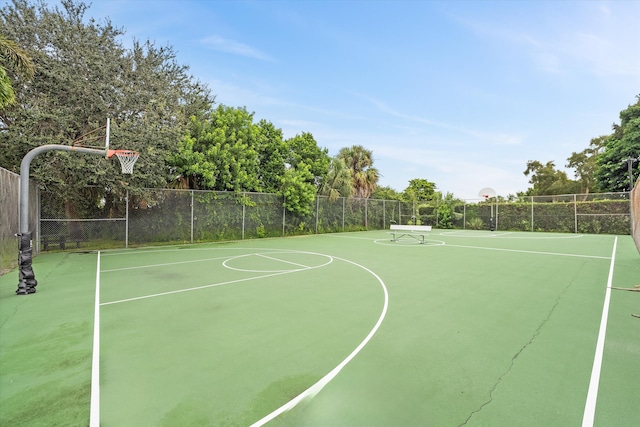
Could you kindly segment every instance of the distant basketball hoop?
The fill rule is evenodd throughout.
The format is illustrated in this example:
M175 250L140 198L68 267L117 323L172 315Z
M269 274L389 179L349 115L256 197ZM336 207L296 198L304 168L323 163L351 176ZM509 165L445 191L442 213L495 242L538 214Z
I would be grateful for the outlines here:
M492 197L496 197L496 193L495 190L489 187L485 187L479 191L479 196L483 197L486 201L487 200Z
M484 198L485 202L490 203L491 212L489 220L489 227L490 231L494 231L496 228L497 222L494 216L494 206L492 202L488 202L490 198L496 198L496 193L494 189L490 187L485 187L480 190L478 194L479 196ZM496 201L496 212L497 210L497 199Z
M132 174L134 165L139 157L140 153L135 151L129 150L108 150L107 158L111 158L115 155L120 162L121 166L121 170L123 174Z

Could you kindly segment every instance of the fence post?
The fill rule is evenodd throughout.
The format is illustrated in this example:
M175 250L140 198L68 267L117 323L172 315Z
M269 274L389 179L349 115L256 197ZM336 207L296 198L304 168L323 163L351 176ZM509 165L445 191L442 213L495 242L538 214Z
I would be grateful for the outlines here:
M533 196L530 196L531 204L531 232L535 231L534 230L534 201Z
M382 228L383 230L386 229L386 199L383 199L383 217Z
M467 204L465 200L463 207L463 230L466 230L466 206Z
M365 198L365 230L368 230L368 198Z
M129 223L129 191L127 188L125 198L126 203L125 210L126 210L125 215L125 248L128 248Z
M242 196L241 200L242 206L242 240L244 240L245 236L245 210L246 202L245 204L246 193L243 192L241 196Z
M315 218L316 216L315 227L315 234L318 234L319 213L319 202L320 198L317 194L316 197L316 211Z
M573 195L574 203L574 233L577 233L578 231L577 211L577 201L576 194Z
M412 202L412 224L415 225L417 224L417 219L416 204L415 200L413 201Z
M191 190L191 238L189 242L194 243L194 195L194 190Z
M345 207L346 201L346 197L342 197L342 202L343 200L342 206L343 204L342 215L342 230L344 233L345 229L345 215L346 205Z
M285 233L286 215L285 198L286 196L283 195L283 205L282 210L283 208L282 223L282 234L283 238L286 234Z

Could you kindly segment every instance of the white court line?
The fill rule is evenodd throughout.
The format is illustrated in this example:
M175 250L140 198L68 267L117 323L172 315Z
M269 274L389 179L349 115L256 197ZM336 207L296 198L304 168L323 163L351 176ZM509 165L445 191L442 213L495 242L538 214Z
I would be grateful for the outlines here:
M489 250L509 252L523 253L545 255L549 255L597 259L610 259L609 257L601 256L585 255L561 253L534 251L500 248L495 248L475 246L461 245L451 244L442 242L444 244L432 245L421 245L417 244L413 245L394 245L392 246L412 247L418 247L422 246L426 247L437 246L443 246L464 248ZM375 239L343 236L326 234L320 236L351 239L370 240L375 243L384 244L382 239ZM454 231L449 233L440 233L440 235L453 235ZM572 236L567 238L584 237L581 235L577 236ZM474 237L472 236L464 236L460 235L454 237ZM386 245L391 246L393 245Z
M228 259L228 256L224 256L220 257L202 259L182 261L178 261L169 263L153 264L137 266L120 268L104 270L103 273L121 271L140 269L147 268L152 268L177 265L182 264L202 262L212 261L222 259Z
M376 238L356 237L351 236L337 235L328 233L326 234L322 234L316 235L314 236L323 237L339 238L346 239L365 240L372 241L379 240ZM384 231L382 230L375 230L378 231Z
M179 248L163 246L156 246L140 248L124 249L118 249L104 250L102 256L117 256L144 255L156 253L181 252L186 252L224 250L244 250L255 249L275 251L283 251L283 249L273 248L234 247L223 246L208 246L213 243L196 243L191 247L185 247ZM219 242L220 245L222 244L231 243L232 242ZM232 241L235 243L239 243L241 241Z
M261 257L272 260L285 263L304 268L305 269L311 269L312 267L301 264L300 264L286 260L281 259L273 257L258 253L254 255Z
M292 270L275 272L275 273L258 276L233 280L225 282L211 284L195 287L153 294L130 298L108 302L102 303L99 305L103 306L117 304L127 302L158 297L168 295L198 290L230 284L243 282L276 276L305 270L301 269L299 270Z
M93 342L92 363L91 386L90 411L90 427L99 427L100 423L100 368L99 364L100 358L100 274L100 262L101 256L99 250L97 256L96 279L96 285L94 309L94 321Z
M507 232L487 235L480 231L477 232L460 230L458 231L442 232L438 233L443 236L448 236L464 238L501 238L504 236L509 236L508 240L514 239L533 240L547 240L570 239L583 238L584 234L566 235L548 235L536 236L534 232Z
M292 409L305 399L309 399L313 397L325 387L362 349L370 340L377 331L385 318L388 306L388 294L386 286L380 277L372 271L365 267L352 261L336 257L332 257L357 266L365 270L374 276L380 284L384 293L384 305L380 316L374 327L360 344L338 365L317 382L297 396L277 409L251 425L250 427L260 427L272 420L283 413Z
M591 375L582 423L582 427L591 427L594 423L595 413L603 355L607 324L611 290L615 261L615 257L617 242L617 235L614 242L607 285L606 289L602 315L594 358L593 366Z
M277 258L258 253L253 253L251 254L246 254L226 259L222 264L226 268L240 272L263 273L288 272L293 272L314 269L323 267L333 262L333 258L329 256L323 255L322 256L326 257L329 261L325 263L314 266L308 266ZM237 268L230 265L230 262L241 258L253 257L251 256L257 256L276 261L279 263L284 263L301 267L295 270L262 270L243 268ZM274 252L277 253L281 253L288 254L297 252L291 252L287 251L285 252ZM298 251L298 253L314 254L310 252L302 252Z
M607 260L611 258L609 257L590 255L582 255L576 254L558 253L550 252L534 251L499 248L484 247L474 246L459 245L449 244L441 245L441 246L452 247L465 248L474 249L491 250L498 251L511 252L533 254L546 255L561 256L574 257L596 259L603 259Z

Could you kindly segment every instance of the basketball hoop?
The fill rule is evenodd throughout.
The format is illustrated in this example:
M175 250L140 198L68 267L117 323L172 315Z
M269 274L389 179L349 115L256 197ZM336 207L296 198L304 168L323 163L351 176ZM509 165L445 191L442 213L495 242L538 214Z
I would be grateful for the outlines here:
M108 158L111 158L114 154L120 162L121 166L121 170L123 174L133 174L133 167L139 157L140 153L135 151L127 150L108 150Z
M490 198L496 197L496 193L495 190L489 187L485 187L479 191L478 195L486 200L488 200Z

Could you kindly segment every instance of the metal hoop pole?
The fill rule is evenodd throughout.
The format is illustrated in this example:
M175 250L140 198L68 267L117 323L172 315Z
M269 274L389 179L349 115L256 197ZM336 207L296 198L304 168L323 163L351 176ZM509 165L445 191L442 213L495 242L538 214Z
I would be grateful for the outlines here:
M20 231L17 235L19 239L18 257L19 263L19 279L18 288L15 294L22 295L28 295L36 292L37 281L32 268L33 246L31 233L29 229L28 215L29 209L29 171L31 161L39 154L43 152L55 150L66 151L75 151L92 154L105 155L106 150L101 150L88 148L63 145L52 144L37 147L28 152L21 161L20 174L20 198L19 202L20 216Z
M29 187L29 171L31 161L39 154L44 152L56 150L63 151L75 151L85 153L100 155L105 155L106 150L101 150L82 147L78 147L55 144L50 144L37 147L28 152L22 160L20 170L20 232L29 232L28 217Z

